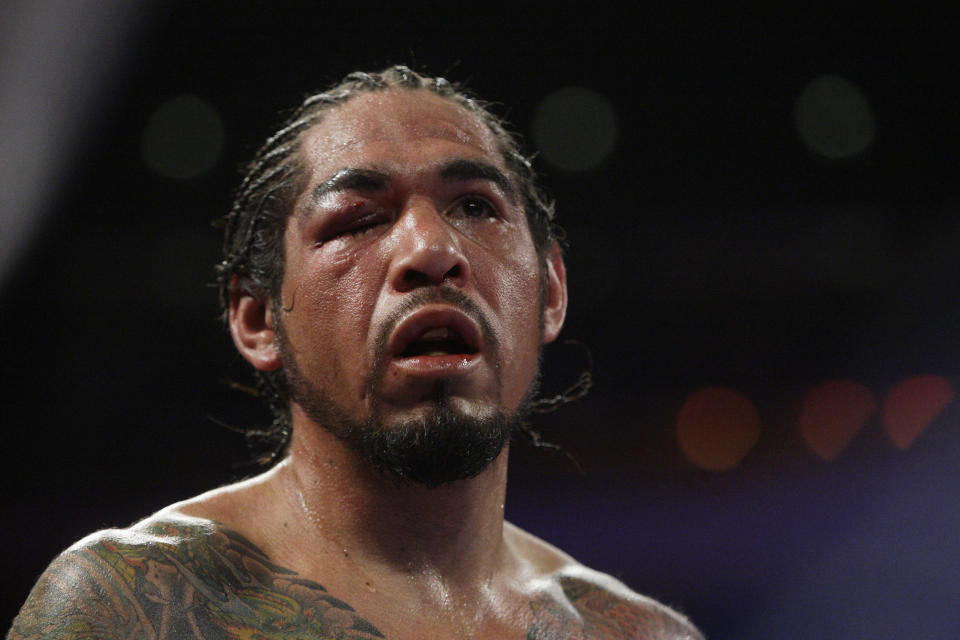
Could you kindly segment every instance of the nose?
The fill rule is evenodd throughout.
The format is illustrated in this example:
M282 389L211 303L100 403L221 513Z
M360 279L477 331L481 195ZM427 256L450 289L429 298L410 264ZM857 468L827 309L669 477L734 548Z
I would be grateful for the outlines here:
M388 277L393 289L399 292L407 292L420 287L447 284L458 287L465 285L469 274L468 263L462 251L456 231L444 220L443 216L429 199L417 198L408 203L393 231L397 238Z

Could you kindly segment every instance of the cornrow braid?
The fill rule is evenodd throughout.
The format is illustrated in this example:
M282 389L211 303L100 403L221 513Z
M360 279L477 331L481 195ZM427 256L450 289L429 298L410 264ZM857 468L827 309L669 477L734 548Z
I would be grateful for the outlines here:
M536 183L536 175L530 162L521 152L518 140L490 110L488 105L462 87L443 78L424 76L400 64L375 73L353 72L327 91L307 97L272 136L262 145L244 171L244 177L235 195L231 211L215 224L224 228L223 260L215 267L223 319L227 321L231 294L242 290L272 305L278 305L284 266L283 234L296 198L302 189L305 175L299 152L303 134L321 121L326 113L360 94L396 88L429 91L452 101L479 117L496 139L499 149L520 193L534 244L541 257L552 242L563 242L562 230L553 222L555 207ZM265 463L273 462L285 453L291 434L289 392L283 371L255 372L257 393L266 400L274 417L271 427L246 431L251 444L268 451L258 461Z

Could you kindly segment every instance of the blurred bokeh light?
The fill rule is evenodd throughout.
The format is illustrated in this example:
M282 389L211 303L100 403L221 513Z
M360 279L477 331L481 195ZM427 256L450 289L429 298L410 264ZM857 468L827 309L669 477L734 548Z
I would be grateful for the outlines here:
M608 100L596 91L580 87L565 87L545 97L533 115L533 140L546 161L557 168L569 171L583 171L595 168L605 160L617 141L618 126L616 113Z
M209 102L197 96L185 94L170 99L159 106L150 118L143 132L141 149L144 162L159 175L175 179L188 179L198 177L213 167L220 158L224 147L225 133L221 117Z
M704 469L716 471L725 471L735 468L757 443L760 433L760 423L757 409L748 397L735 389L723 387L708 387L691 394L685 401L678 413L676 424L678 442L683 452L690 461Z
M801 139L809 149L828 158L837 159L853 156L865 150L874 140L876 126L872 110L868 100L860 88L841 76L829 74L817 77L806 85L798 98L795 109L795 123Z
M826 460L835 460L871 417L876 409L876 402L873 392L865 386L852 380L832 380L818 384L807 393L802 403L798 420L798 428L804 440L813 453Z
M955 390L952 384L943 377L935 375L917 375L899 382L890 389L884 398L882 407L884 428L891 441L900 449L907 449L929 426L954 398Z

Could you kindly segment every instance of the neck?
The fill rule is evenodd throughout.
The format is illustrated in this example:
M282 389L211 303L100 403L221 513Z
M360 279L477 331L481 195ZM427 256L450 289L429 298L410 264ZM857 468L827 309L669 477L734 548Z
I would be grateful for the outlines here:
M375 468L325 429L303 419L295 413L295 425L290 454L282 473L289 503L303 522L310 537L323 548L342 553L356 563L379 573L385 571L406 576L441 576L448 587L453 588L458 579L475 583L477 576L491 576L504 560L503 517L507 463L507 448L478 476L432 488L397 480Z

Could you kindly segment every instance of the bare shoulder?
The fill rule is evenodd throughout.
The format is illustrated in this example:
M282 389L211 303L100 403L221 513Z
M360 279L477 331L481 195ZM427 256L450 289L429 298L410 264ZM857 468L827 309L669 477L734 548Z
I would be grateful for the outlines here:
M42 574L14 622L9 638L61 637L65 638L98 637L112 632L147 637L152 636L150 618L145 607L148 601L164 597L150 586L159 584L156 573L160 570L152 558L162 555L166 549L182 546L186 536L197 537L206 526L186 522L162 528L154 525L100 531L81 540L59 555Z
M547 601L535 608L538 631L533 637L548 640L577 637L603 639L702 640L703 636L688 619L672 609L650 598L637 594L612 577L579 565L568 567L555 576L565 597L565 602ZM580 617L574 622L569 621L563 616L569 605ZM582 628L580 636L569 633Z
M559 640L569 638L587 640L655 640L702 640L703 636L688 619L676 611L648 597L638 594L616 579L606 574L590 569L555 547L515 527L511 527L508 534L514 545L546 579L545 594L530 601L534 622L527 634L528 640Z
M287 630L322 637L333 629L342 634L335 637L362 639L382 637L374 627L357 616L350 606L329 595L324 587L270 561L263 552L242 535L207 519L168 515L148 519L128 529L105 530L86 537L60 555L41 576L13 624L8 638L94 638L107 637L168 638L235 638L255 636L258 632Z

